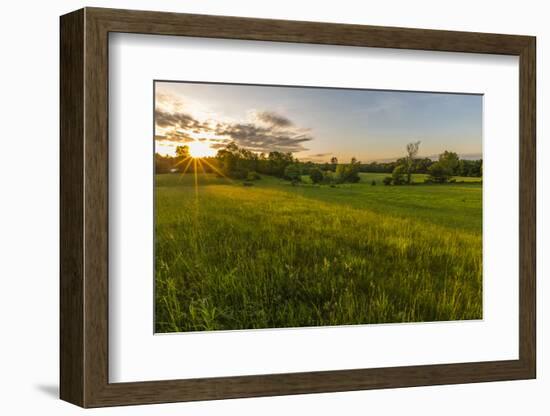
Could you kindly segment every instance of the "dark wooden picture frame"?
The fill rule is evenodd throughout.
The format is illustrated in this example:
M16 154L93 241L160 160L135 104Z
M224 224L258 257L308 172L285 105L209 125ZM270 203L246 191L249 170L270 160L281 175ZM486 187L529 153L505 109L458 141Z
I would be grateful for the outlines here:
M184 14L92 8L86 8L61 16L60 57L61 75L60 109L61 159L60 300L60 395L62 399L83 407L92 407L343 391L370 389L527 379L536 377L535 257L536 245L536 176L535 161L536 93L535 84L536 42L534 37L509 35L428 30ZM116 32L286 42L510 55L519 56L520 75L519 110L520 194L519 311L519 359L514 360L280 374L124 383L109 383L108 374L108 106L108 34Z

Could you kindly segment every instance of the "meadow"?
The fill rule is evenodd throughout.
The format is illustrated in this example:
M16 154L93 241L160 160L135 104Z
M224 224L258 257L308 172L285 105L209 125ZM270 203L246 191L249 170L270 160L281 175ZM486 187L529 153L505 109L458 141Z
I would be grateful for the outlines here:
M157 332L169 332L412 322L481 319L482 312L482 186L478 178L456 178L457 184L423 184L423 175L413 174L414 185L406 186L383 186L382 181L386 174L362 173L360 182L352 184L318 185L305 182L294 186L288 181L265 175L251 186L211 174L175 174L156 174L155 319Z

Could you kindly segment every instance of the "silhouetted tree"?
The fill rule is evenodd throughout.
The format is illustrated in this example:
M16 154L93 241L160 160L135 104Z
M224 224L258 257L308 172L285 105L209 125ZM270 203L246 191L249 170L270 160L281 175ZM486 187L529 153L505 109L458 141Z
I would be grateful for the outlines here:
M189 146L185 145L181 146L177 146L175 152L177 157L185 158L189 157Z
M415 158L418 153L419 149L420 141L412 142L406 145L406 163L407 183L410 184L411 182L411 176L413 171L414 161Z

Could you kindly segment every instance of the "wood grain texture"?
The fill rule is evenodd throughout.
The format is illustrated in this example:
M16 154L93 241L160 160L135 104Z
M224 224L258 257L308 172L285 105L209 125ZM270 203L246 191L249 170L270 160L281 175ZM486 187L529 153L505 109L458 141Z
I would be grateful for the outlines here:
M354 46L362 46L407 49L518 55L529 42L530 37L495 34L386 27L349 24L334 24L311 22L203 15L92 8L86 8L87 13L102 24L105 29L112 32L137 33L215 38L240 39Z
M85 318L84 326L86 337L84 358L86 365L84 393L86 407L96 401L108 379L108 205L108 32L101 28L101 23L85 10L85 42L86 48L84 54L86 65L84 69L85 89L85 102L84 155L85 161L84 184L85 188L84 205L85 254L84 258Z
M535 38L523 36L287 21L108 9L87 8L61 17L61 365L61 398L84 407L90 407L342 391L535 378L536 372L535 297L535 106ZM108 32L118 32L288 42L515 55L520 57L520 267L519 274L520 296L519 360L350 370L128 383L108 383L108 53Z
M532 377L536 378L536 41L534 37L523 50L520 55L520 102L519 106L520 122L520 182L519 190L520 196L519 224L520 248L519 268L520 290L520 315L519 320L520 358L528 368Z
M83 277L84 233L83 222L84 212L82 208L84 193L83 181L84 163L83 151L84 123L83 107L84 103L84 11L78 11L61 19L60 26L60 158L60 333L60 397L64 400L80 405L84 405L83 379L85 372L83 356L84 344L84 317L83 310L84 298Z

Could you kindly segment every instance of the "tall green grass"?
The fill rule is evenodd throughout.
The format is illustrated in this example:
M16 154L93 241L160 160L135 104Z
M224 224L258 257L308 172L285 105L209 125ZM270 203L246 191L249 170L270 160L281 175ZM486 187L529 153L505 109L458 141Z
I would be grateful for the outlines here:
M394 187L374 186L364 178L357 184L336 187L309 185L292 186L286 181L265 177L249 188L211 175L199 175L199 187L195 189L193 175L157 175L156 182L156 332L165 332L332 325L477 319L482 318L481 184L426 185Z

